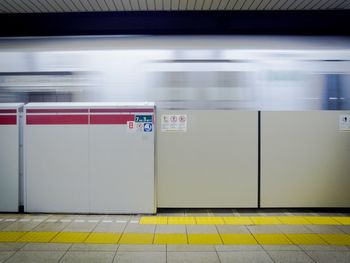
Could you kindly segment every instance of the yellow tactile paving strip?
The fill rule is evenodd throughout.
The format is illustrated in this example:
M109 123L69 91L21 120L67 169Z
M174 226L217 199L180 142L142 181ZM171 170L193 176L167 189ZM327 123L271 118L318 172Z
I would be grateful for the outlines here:
M350 225L350 217L337 217L315 216L265 216L243 217L222 217L218 216L198 217L188 217L184 216L180 217L170 217L147 216L143 216L140 220L139 224L172 224L193 225L198 224L219 225L223 224L232 225L267 225L290 224L302 224L309 225L307 224L318 225Z
M95 244L205 244L216 245L220 244L229 245L315 245L327 245L350 246L350 234L262 234L208 234L181 234L171 233L167 234L159 233L99 233L93 232L91 233L85 232L0 232L0 242L29 243L72 243Z

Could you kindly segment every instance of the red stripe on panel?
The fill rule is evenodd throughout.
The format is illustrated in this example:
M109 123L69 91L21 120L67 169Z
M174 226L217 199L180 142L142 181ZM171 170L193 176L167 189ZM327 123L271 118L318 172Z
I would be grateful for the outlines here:
M0 113L17 113L17 110L15 109L0 109Z
M88 115L27 115L26 118L26 123L29 125L75 125L88 124Z
M129 115L125 114L123 115L90 115L90 124L126 124L128 120L129 121L134 121L134 115Z
M88 111L88 109L27 109L26 113L87 113Z
M90 112L105 113L114 112L118 112L122 113L127 112L136 112L134 113L143 112L152 112L155 110L153 109L141 109L133 108L127 109L129 108L117 109L110 108L102 109L104 108L101 108L97 109L90 109Z
M17 123L17 115L0 115L0 125L16 125Z

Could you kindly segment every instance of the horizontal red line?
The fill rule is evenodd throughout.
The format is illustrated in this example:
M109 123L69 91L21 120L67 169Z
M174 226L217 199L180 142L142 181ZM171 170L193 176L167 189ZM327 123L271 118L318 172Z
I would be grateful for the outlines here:
M122 114L124 115L90 115L90 124L126 124L128 120L129 121L134 121L134 115Z
M88 109L27 109L26 113L88 113Z
M66 125L64 124L71 125L88 124L88 115L27 115L26 118L26 123L29 125Z
M17 110L15 109L0 109L0 113L17 113Z
M0 125L16 125L17 123L17 115L0 115Z
M122 109L110 108L103 109L105 108L100 108L98 109L90 109L90 112L102 113L117 112L131 112L135 113L142 112L152 112L155 110L151 109L138 109L132 108L128 109L126 108Z

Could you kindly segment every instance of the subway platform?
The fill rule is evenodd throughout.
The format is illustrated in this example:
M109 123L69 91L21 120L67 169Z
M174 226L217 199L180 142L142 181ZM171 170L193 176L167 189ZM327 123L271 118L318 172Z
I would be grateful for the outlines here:
M350 211L296 209L162 209L155 215L98 215L66 214L0 214L0 262L350 262Z

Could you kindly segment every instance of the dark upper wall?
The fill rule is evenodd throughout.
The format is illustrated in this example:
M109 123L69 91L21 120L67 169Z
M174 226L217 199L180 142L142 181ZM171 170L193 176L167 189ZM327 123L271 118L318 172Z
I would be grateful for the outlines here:
M191 35L199 34L208 35L233 35L237 34L278 35L350 35L350 10L318 10L316 11L181 11L171 12L161 11L145 12L141 11L135 12L108 12L52 13L0 14L0 37L45 36L103 35Z

